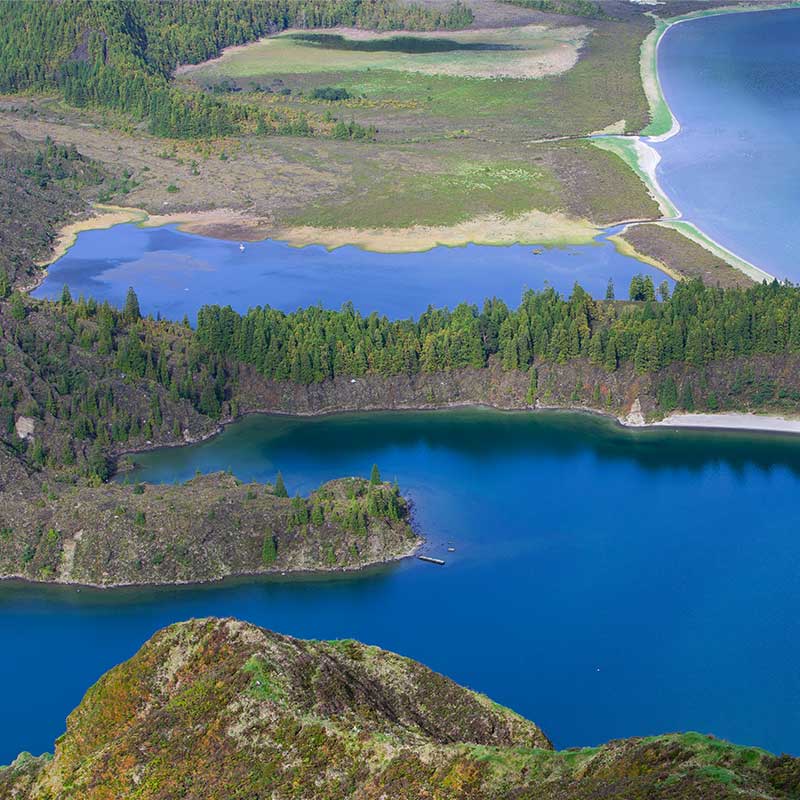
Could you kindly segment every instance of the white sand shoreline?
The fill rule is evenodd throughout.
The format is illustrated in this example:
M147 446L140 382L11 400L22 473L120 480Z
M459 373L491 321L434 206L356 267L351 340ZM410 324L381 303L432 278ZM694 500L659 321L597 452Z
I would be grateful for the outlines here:
M653 145L665 142L681 132L681 124L669 105L664 95L658 71L658 51L668 31L680 24L716 16L757 11L771 11L797 7L800 3L796 1L785 3L771 3L767 6L755 6L720 8L708 11L700 11L667 20L663 30L654 29L655 42L648 42L649 36L643 43L640 58L643 85L653 117L657 115L660 107L668 112L671 122L670 127L666 132L652 135L626 136L610 136L606 138L630 143L636 170L642 175L650 193L659 204L663 217L657 224L674 228L692 241L708 250L756 282L776 280L773 275L737 254L707 234L695 223L685 218L681 210L675 205L658 180L657 169L662 159L661 155Z
M620 420L625 427L650 429L657 428L681 428L711 430L724 430L748 432L780 433L789 434L800 434L800 418L790 418L750 413L738 413L733 412L716 414L702 413L687 413L673 414L659 421L642 425L634 424Z

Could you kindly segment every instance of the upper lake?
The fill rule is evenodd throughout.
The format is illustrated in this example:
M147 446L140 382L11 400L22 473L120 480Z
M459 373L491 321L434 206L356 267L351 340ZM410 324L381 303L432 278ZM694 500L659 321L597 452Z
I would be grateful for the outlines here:
M800 123L800 8L776 11L731 14L701 18L676 24L664 34L659 47L659 73L665 97L681 126L680 134L655 146L663 156L657 172L662 186L687 219L729 249L781 279L800 282L800 226L797 222L800 211L800 152L796 139Z
M447 559L444 568L413 560L360 575L330 579L249 579L210 586L100 592L64 587L0 584L0 632L6 657L0 660L0 697L5 721L0 731L0 763L8 762L18 750L47 751L64 727L64 718L103 671L133 654L154 630L173 621L208 615L234 616L292 635L315 638L352 637L409 655L537 721L559 747L596 744L611 738L692 729L777 751L800 753L800 503L800 440L666 431L628 432L605 420L581 415L504 413L475 409L443 412L349 415L310 419L250 416L204 444L141 455L138 478L159 481L184 480L196 472L230 468L243 479L273 480L281 468L290 492L305 492L334 476L368 475L373 461L414 500L416 522L427 538L429 554Z
M595 244L576 247L542 249L522 245L502 247L470 245L458 248L438 247L422 253L380 254L348 246L329 251L319 246L296 247L270 240L247 244L242 252L238 243L183 233L174 227L146 228L130 224L81 233L68 253L51 266L43 284L33 294L38 298L58 299L65 283L76 298L80 295L122 306L128 286L135 287L143 312L179 321L186 314L193 321L199 308L207 303L228 304L241 313L256 305L269 305L287 312L318 303L336 310L349 300L365 315L374 311L392 318L417 317L430 305L454 307L462 302L481 304L485 298L499 297L515 308L526 288L541 289L547 284L568 295L576 281L596 297L604 297L609 278L614 280L618 297L627 298L631 276L638 273L651 275L656 285L666 277L654 268L621 254L602 235Z

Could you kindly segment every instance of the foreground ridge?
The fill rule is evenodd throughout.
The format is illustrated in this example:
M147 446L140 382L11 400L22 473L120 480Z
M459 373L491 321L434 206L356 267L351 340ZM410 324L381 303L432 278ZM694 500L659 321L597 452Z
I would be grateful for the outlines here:
M613 741L601 747L556 752L537 725L409 659L349 640L329 642L296 640L234 619L208 619L175 624L157 633L133 658L110 671L93 686L67 721L67 732L57 740L54 757L22 755L9 767L0 769L0 796L31 800L110 797L275 798L515 798L800 798L800 760L735 746L697 733Z

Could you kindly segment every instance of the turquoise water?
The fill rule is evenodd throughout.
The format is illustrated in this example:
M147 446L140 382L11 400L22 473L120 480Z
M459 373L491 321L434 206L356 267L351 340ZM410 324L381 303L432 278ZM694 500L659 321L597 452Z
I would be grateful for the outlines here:
M369 473L373 461L414 500L416 522L428 538L427 552L447 559L443 568L412 560L354 578L232 582L211 587L99 593L71 588L0 586L0 632L8 658L0 659L1 764L21 749L43 751L63 729L64 717L101 672L128 656L158 627L192 616L233 615L290 634L307 637L353 637L407 654L539 722L559 747L594 744L615 737L694 729L779 751L800 752L800 536L800 440L684 432L630 433L594 417L461 410L425 413L382 413L309 419L250 417L203 445L142 455L138 478L167 481L191 477L195 470L231 469L243 479L271 480L281 468L290 491L306 492L330 477Z
M180 320L186 313L193 321L200 306L211 303L229 304L242 313L254 305L268 305L287 311L319 303L337 309L348 300L364 313L375 311L393 318L417 317L430 305L455 307L460 301L481 304L486 297L498 296L516 308L525 288L541 289L548 283L568 295L577 280L594 296L604 297L609 277L615 281L618 297L626 298L631 277L638 273L649 274L657 285L666 276L649 266L619 253L602 235L596 244L562 249L544 249L536 256L528 246L495 247L471 245L458 248L439 247L423 253L379 254L349 246L330 251L318 246L296 248L271 240L248 244L242 252L238 243L183 233L173 227L143 228L128 223L106 230L81 232L74 247L51 267L44 283L33 293L35 297L57 299L66 283L76 298L81 294L122 306L128 286L135 287L144 313Z
M800 224L800 192L797 177L800 172L800 152L796 140L800 119L800 8L778 11L735 14L698 19L676 25L665 33L659 48L659 71L665 96L682 127L681 134L656 146L663 158L657 173L664 189L686 218L731 250L779 278L800 282Z

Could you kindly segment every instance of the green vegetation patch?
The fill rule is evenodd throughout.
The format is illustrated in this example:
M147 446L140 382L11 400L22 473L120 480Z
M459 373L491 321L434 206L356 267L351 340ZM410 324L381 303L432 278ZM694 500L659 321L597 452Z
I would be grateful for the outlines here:
M356 38L324 33L289 33L268 38L224 55L220 60L189 70L194 78L221 76L232 78L335 72L392 71L483 78L505 76L523 79L561 73L573 67L578 55L578 50L589 30L586 26L547 28L539 24L487 30L457 32L446 38L434 36L388 36L377 34L363 34Z
M496 51L506 51L518 49L516 45L493 42L486 42L438 38L429 38L406 36L394 36L389 38L351 39L337 34L303 33L293 33L285 37L303 44L333 50L342 50L364 52L396 52L410 54L449 52L461 50Z
M561 193L559 183L547 167L516 162L485 163L466 162L455 165L447 172L393 175L367 192L358 193L342 203L313 206L295 216L294 223L317 226L390 227L394 228L435 223L441 225L457 224L485 214L502 214L508 217L514 217L533 208L545 211L554 211L561 207Z
M549 13L597 18L602 18L608 16L600 4L594 0L501 0L501 2L508 4Z
M267 700L279 703L285 699L285 693L281 686L276 683L273 677L275 670L273 666L269 664L265 657L258 655L252 655L241 669L251 675L251 679L248 691L253 696L261 700Z

